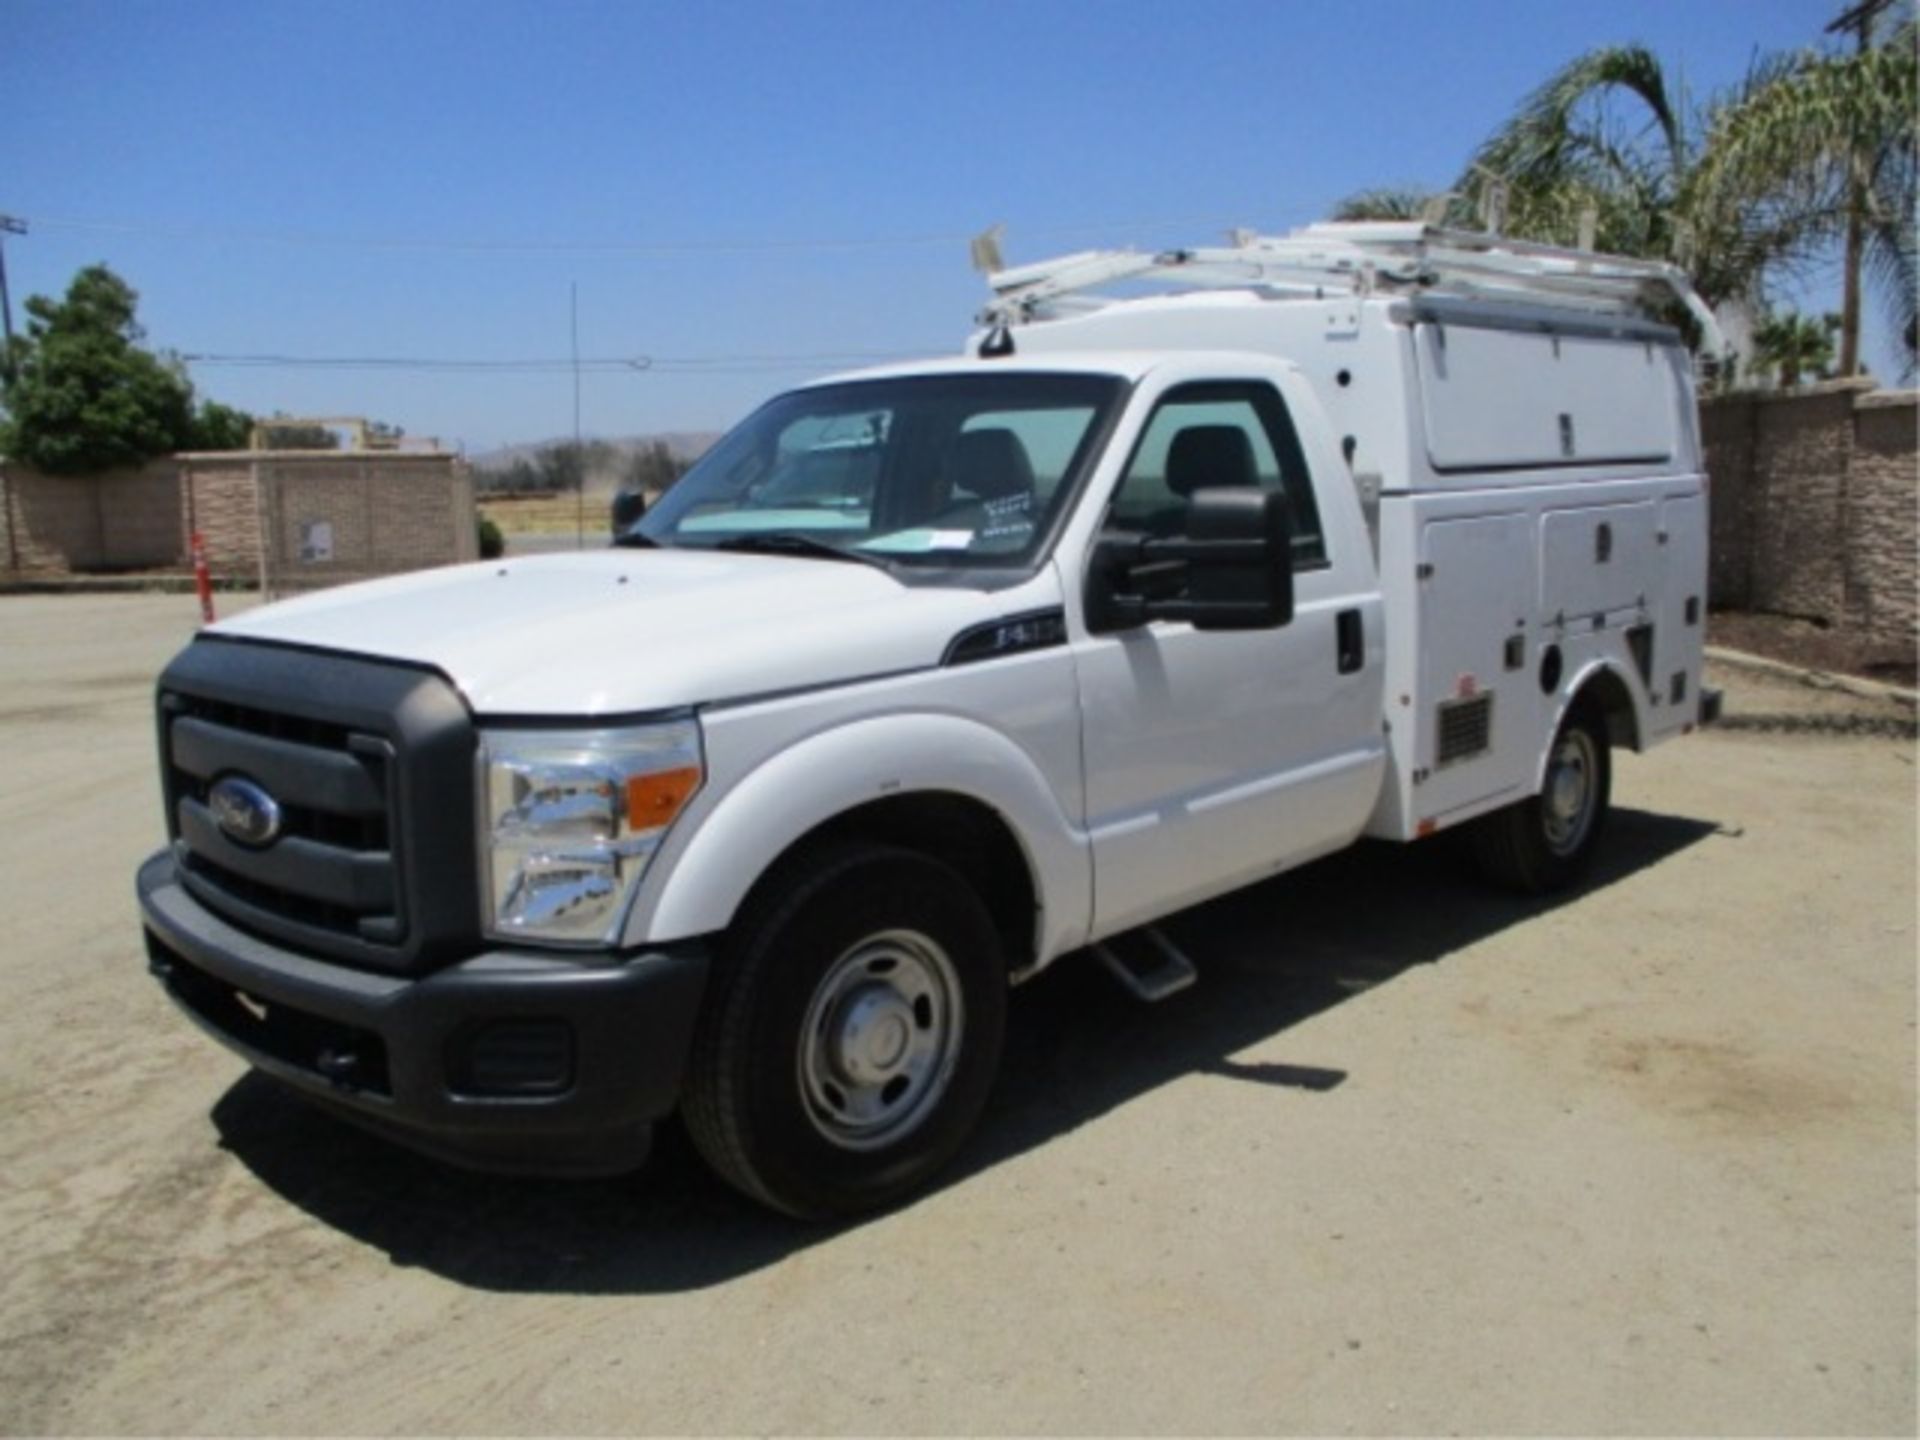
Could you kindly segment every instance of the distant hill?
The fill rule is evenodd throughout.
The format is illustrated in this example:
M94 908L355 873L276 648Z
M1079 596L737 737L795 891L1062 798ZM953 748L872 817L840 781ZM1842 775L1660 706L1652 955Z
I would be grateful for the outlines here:
M690 460L698 458L718 440L722 431L670 431L614 437L586 437L584 443L597 446L605 445L622 457L658 442L663 442L676 457ZM530 442L523 442L473 454L467 458L474 468L494 470L504 469L521 459L532 460L536 453L552 445L568 443L571 437L561 436Z

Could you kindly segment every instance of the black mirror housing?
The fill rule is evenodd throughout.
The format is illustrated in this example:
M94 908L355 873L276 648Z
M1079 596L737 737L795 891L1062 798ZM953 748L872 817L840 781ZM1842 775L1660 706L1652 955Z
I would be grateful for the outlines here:
M611 528L616 535L622 533L645 515L647 504L645 492L634 490L621 490L613 498L611 508Z
M1089 575L1087 610L1089 627L1097 633L1129 628L1156 620L1185 620L1199 630L1275 629L1291 622L1294 604L1292 552L1289 516L1283 494L1236 486L1197 489L1189 499L1184 537L1162 539L1130 534L1105 536L1098 542Z
M1294 600L1290 524L1284 494L1243 487L1198 489L1191 497L1186 519L1189 602L1196 612L1188 617L1198 630L1221 630L1276 628L1291 623Z

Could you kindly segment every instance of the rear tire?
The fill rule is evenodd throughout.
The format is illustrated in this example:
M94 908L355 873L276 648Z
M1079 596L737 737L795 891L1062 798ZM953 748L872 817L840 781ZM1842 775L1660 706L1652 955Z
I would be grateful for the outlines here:
M1538 894L1565 888L1579 879L1590 865L1609 812L1611 768L1605 720L1589 705L1579 704L1569 714L1554 737L1540 793L1481 818L1473 829L1476 857L1484 875L1494 882L1523 893Z
M956 1153L976 1122L994 1079L1003 1040L1007 979L999 935L984 905L954 870L912 850L860 843L826 848L796 863L754 898L724 940L693 1047L682 1111L690 1136L707 1162L732 1185L773 1208L805 1219L847 1215L883 1207L922 1185Z

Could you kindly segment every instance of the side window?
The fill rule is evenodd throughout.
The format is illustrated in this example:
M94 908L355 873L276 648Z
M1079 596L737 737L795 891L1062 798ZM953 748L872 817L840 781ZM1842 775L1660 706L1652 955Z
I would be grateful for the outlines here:
M1110 507L1106 525L1111 529L1169 537L1183 533L1188 499L1196 488L1249 485L1285 494L1291 527L1295 570L1316 568L1328 564L1323 533L1303 452L1280 395L1263 383L1209 383L1177 387L1161 400L1138 443Z

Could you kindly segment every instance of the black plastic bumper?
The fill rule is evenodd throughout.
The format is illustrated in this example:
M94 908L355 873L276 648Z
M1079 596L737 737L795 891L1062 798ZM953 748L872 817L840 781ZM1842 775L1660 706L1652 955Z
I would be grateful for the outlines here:
M418 978L374 974L279 948L227 923L179 885L171 856L164 851L143 864L136 881L151 969L177 1005L208 1033L258 1068L350 1119L439 1158L487 1169L556 1174L600 1174L632 1169L646 1158L652 1124L675 1106L705 980L706 954L696 945L626 955L596 954L575 958L508 950L489 951Z

